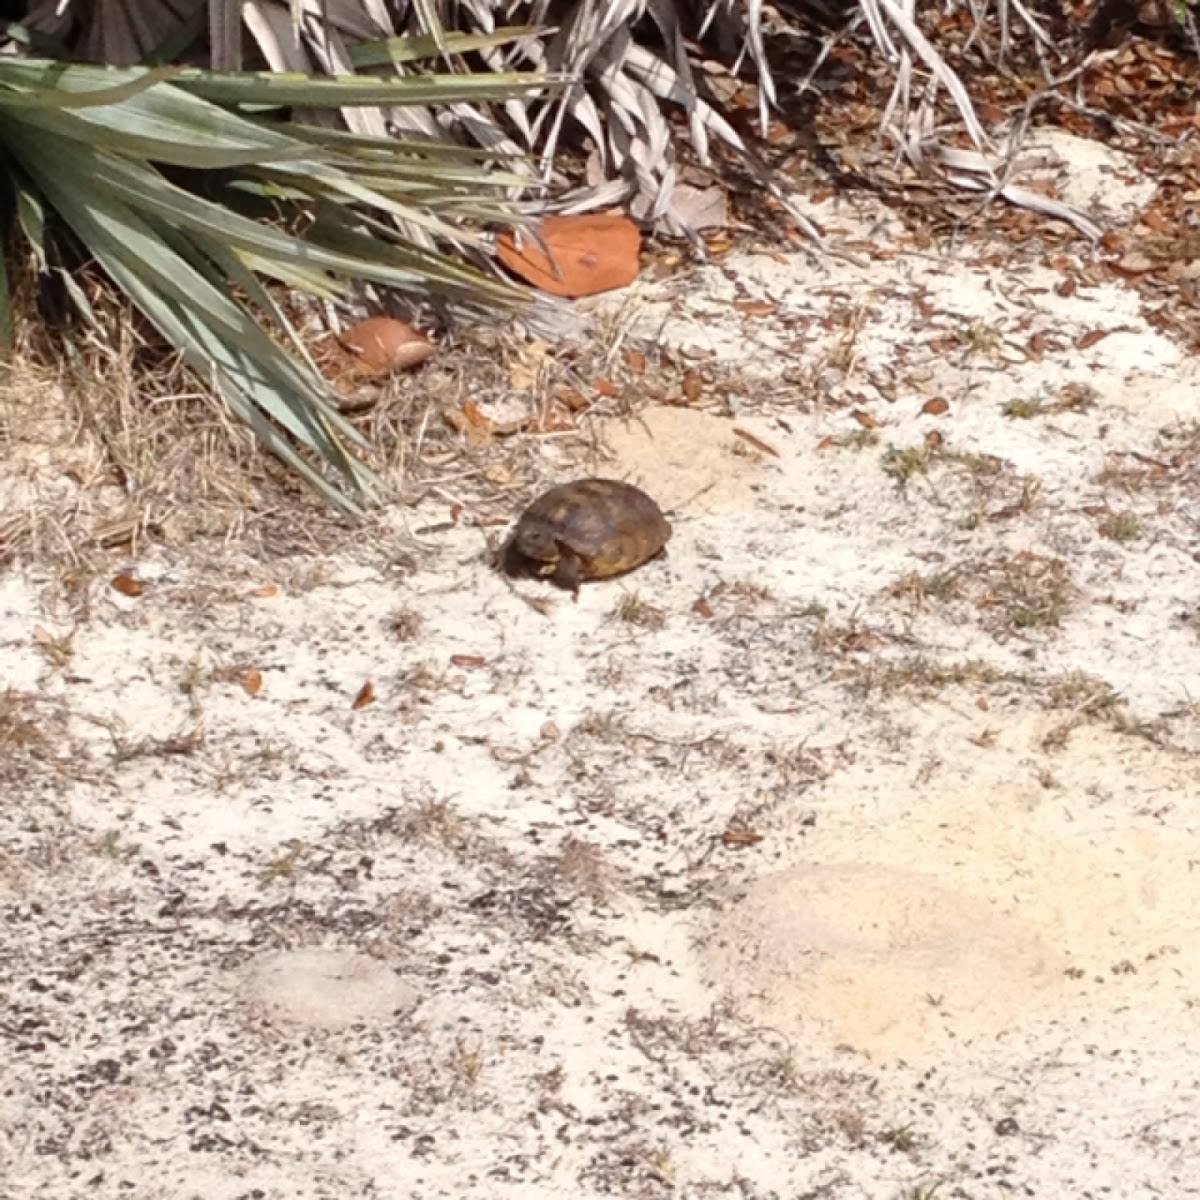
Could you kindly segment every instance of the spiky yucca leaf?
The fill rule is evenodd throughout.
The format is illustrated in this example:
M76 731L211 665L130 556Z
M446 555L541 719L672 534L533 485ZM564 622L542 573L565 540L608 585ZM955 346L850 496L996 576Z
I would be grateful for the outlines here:
M403 104L408 98L526 95L547 85L539 78L320 79L311 81L275 76L210 76L198 71L162 73L139 68L119 70L27 60L0 60L0 150L11 163L18 213L54 212L206 383L211 383L268 447L342 508L356 510L378 481L349 448L362 442L331 404L329 391L287 319L257 280L262 275L325 297L340 295L350 280L365 280L479 306L513 307L525 294L437 247L468 247L476 236L458 223L455 204L495 221L512 219L501 192L517 178L504 172L493 175L470 153L340 135L273 122L260 110L281 103L328 104ZM202 172L225 185L222 203L184 187L163 171L164 166ZM270 197L282 219L272 223L254 219L238 206ZM287 217L304 212L318 215L302 237L289 227ZM232 105L260 111L253 121L205 97L210 91ZM231 281L256 302L267 328L230 289ZM319 463L334 468L334 479L321 472Z

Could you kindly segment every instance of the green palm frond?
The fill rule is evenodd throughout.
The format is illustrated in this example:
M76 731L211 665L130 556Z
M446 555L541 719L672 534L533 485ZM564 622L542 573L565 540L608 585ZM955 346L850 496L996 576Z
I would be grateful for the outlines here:
M523 182L514 172L490 171L476 154L410 140L398 143L287 123L272 115L280 105L335 106L527 96L548 86L545 79L525 77L303 78L273 75L215 75L195 70L128 68L118 70L34 60L0 59L0 152L10 163L19 225L36 253L43 254L41 222L53 212L207 384L211 383L270 449L344 509L357 510L379 483L359 456L363 442L332 405L328 387L301 347L299 337L259 279L274 280L328 299L343 295L350 281L366 281L474 307L514 309L526 296L462 256L479 242L478 222L514 219L504 192ZM181 183L177 168L217 185L215 190ZM468 209L476 216L475 229L461 220ZM266 205L274 219L257 219Z

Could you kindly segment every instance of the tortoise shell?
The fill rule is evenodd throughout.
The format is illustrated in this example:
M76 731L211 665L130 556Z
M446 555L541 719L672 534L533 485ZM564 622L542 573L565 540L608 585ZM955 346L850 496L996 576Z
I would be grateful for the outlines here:
M580 581L609 578L632 570L660 554L671 536L672 528L653 499L635 486L611 479L589 478L554 487L537 498L520 517L504 553L507 572L549 578L553 583L577 593Z

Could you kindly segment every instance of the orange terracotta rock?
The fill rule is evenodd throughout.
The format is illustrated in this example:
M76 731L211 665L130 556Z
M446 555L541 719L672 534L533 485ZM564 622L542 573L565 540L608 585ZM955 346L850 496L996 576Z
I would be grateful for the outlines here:
M537 231L545 247L528 234L524 236L519 247L513 234L507 231L499 238L498 255L504 265L531 284L551 294L571 298L591 295L627 286L636 279L639 271L640 234L636 225L625 216L609 214L580 214L547 217L539 225Z

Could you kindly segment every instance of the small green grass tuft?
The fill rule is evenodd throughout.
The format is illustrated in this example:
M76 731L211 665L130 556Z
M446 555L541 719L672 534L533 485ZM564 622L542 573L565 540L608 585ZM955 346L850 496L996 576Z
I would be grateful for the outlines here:
M1127 543L1135 540L1141 536L1143 528L1140 518L1134 512L1124 511L1107 515L1098 526L1098 531L1102 537L1120 543Z
M912 1151L918 1145L918 1138L910 1124L886 1129L878 1135L878 1139L896 1152L907 1153Z
M884 472L896 481L901 490L915 477L927 474L931 465L940 455L938 448L923 444L908 447L888 446L884 452L881 465Z
M663 628L667 622L664 610L641 600L637 593L627 593L618 600L613 614L619 622L648 630L657 630Z
M980 575L985 589L979 606L995 612L1006 629L1018 631L1058 627L1071 608L1074 592L1069 569L1065 561L1025 551L1008 558L987 563Z
M1000 348L1002 341L1000 334L980 320L975 320L970 325L961 327L954 331L954 336L959 345L964 349L967 357L975 355L994 356Z
M884 663L872 662L864 667L854 678L851 686L853 691L864 698L874 695L885 697L906 691L913 691L924 697L933 696L950 687L961 686L988 687L1002 682L1027 683L1024 676L1002 670L979 660L970 660L942 665L920 656Z
M408 608L400 607L393 611L388 621L390 631L397 640L403 642L413 642L419 635L423 625L424 619L420 613Z
M925 607L926 602L948 603L963 596L963 587L959 571L955 568L923 575L918 572L908 572L888 588L888 595L908 600L914 611Z
M287 841L272 857L262 872L262 881L267 884L293 880L299 871L302 863L311 854L311 848L298 838Z
M449 848L461 846L465 840L466 832L462 819L448 801L430 798L421 800L405 812L400 824L400 833L405 839L419 842L440 844Z
M879 443L880 438L877 430L869 428L861 428L834 436L822 444L838 448L859 451L875 446Z
M1119 696L1106 681L1081 671L1069 671L1051 681L1049 687L1049 699L1053 708L1068 709L1080 714L1091 716L1111 712L1120 705Z
M1005 403L1002 408L1003 415L1015 420L1025 420L1032 419L1044 414L1045 410L1044 401L1039 397L1021 397L1015 398Z

